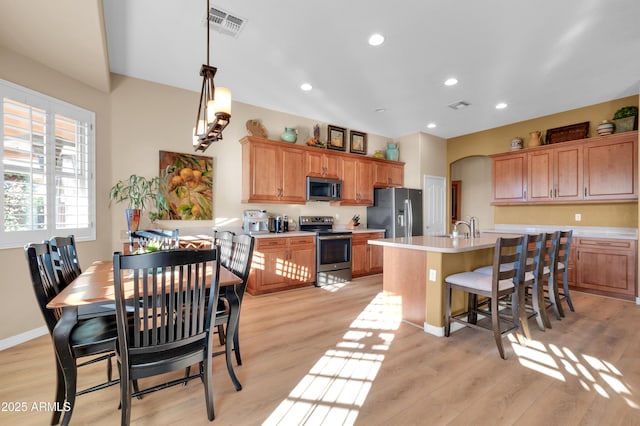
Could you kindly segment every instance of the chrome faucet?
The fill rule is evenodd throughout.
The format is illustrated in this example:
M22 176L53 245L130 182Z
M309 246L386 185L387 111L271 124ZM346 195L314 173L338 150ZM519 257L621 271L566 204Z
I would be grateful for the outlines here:
M457 225L463 224L467 226L469 230L469 234L470 238L476 238L480 237L480 233L479 224L478 218L474 216L470 216L469 222L459 220L455 222L454 227L457 227Z
M457 226L460 225L466 225L471 233L468 235L473 235L471 228L471 226L469 222L461 221L463 220L459 220L455 222L454 226L454 230L457 230ZM466 237L466 234L465 235Z

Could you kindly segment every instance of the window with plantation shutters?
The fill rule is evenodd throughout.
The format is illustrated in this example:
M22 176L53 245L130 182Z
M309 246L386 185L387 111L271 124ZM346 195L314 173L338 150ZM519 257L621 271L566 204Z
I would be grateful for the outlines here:
M0 79L1 112L0 117L0 175L3 180L1 201L3 214L0 218L0 248L20 247L29 242L38 241L57 235L65 236L73 233L77 240L95 239L94 127L95 113L7 82Z

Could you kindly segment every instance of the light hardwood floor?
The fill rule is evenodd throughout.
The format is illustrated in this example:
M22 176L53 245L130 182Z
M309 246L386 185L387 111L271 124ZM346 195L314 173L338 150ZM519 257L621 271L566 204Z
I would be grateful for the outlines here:
M541 332L531 323L533 341L525 348L506 341L507 360L501 360L491 334L466 328L447 338L434 337L397 320L395 301L381 298L381 276L358 279L334 291L312 288L259 297L246 296L242 312L241 335L244 365L235 369L245 389L235 392L221 357L214 359L216 425L294 425L298 424L419 425L640 425L640 307L632 303L573 292L577 312L560 321L552 320L553 329ZM0 402L32 402L51 401L55 392L54 360L49 335L0 352ZM207 424L202 385L194 380L187 387L177 386L132 401L132 425ZM119 423L117 387L78 397L71 424L86 425L114 425ZM0 424L41 425L50 422L50 412L9 413L0 411ZM81 368L79 375L82 387L104 378L104 364Z

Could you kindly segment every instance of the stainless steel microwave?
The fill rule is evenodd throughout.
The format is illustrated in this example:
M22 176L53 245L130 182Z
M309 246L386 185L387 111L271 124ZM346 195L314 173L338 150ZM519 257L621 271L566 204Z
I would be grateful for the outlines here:
M306 199L309 201L338 201L342 199L342 181L337 179L331 179L311 177L307 177L306 186Z

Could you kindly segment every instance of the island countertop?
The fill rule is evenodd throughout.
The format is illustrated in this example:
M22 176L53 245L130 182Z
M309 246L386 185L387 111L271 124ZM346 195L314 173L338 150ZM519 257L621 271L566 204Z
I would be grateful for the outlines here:
M420 236L369 240L368 244L391 247L443 253L459 253L494 247L498 238L503 237L517 237L522 234L512 233L481 233L480 237L474 238L451 238L447 236Z

